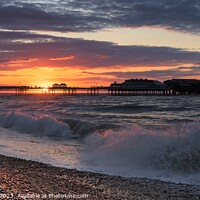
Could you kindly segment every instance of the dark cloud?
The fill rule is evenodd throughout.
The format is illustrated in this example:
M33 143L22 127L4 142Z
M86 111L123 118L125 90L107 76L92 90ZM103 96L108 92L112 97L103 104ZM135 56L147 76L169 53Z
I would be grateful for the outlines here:
M39 35L26 32L0 32L0 70L7 68L12 70L15 68L17 69L41 66L62 67L76 67L84 69L91 68L102 68L111 67L120 68L127 67L150 66L154 67L161 66L174 66L186 64L200 65L200 52L193 52L181 49L166 47L133 46L122 46L107 42L100 42L87 40L67 38Z
M67 1L69 0L62 1L64 0L53 1L47 0L39 2L33 0L32 3L26 3L26 1L16 1L12 0L8 1L3 0L0 6L0 27L15 30L43 30L66 31L73 31L77 32L98 30L103 28L114 27L140 27L144 26L163 27L176 30L195 33L199 33L200 29L200 1L198 0L151 0L114 0L110 1L106 0L75 0Z
M188 67L179 67L171 69L161 70L154 70L138 72L131 72L133 71L123 72L120 71L112 72L95 73L91 72L83 72L86 74L96 76L113 76L113 79L121 80L133 78L143 78L158 79L163 80L175 78L184 78L191 77L200 76L200 66L192 66Z
M10 6L2 6L0 3L0 27L4 29L19 30L37 30L60 31L69 31L74 32L91 31L109 27L108 20L101 17L96 17L92 15L85 15L84 13L71 10L66 13L62 13L53 11L43 10L31 4L26 4L19 7L14 5Z

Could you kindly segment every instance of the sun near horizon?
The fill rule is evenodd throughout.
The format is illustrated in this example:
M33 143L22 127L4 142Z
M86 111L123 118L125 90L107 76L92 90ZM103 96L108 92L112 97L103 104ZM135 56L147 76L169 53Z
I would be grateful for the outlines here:
M129 2L128 6L126 2L117 3L121 6L114 7L114 2L110 4L105 4L106 12L96 5L99 11L90 6L86 9L81 3L79 10L74 5L75 0L56 3L48 0L44 0L45 4L37 1L25 2L21 0L19 2L13 1L10 3L5 1L0 5L2 18L7 22L0 21L0 85L23 85L48 87L55 83L65 83L70 86L107 86L114 81L121 82L126 79L135 78L142 78L153 79L161 81L174 78L187 78L200 79L200 43L199 26L196 22L195 16L185 20L187 18L181 9L174 13L172 4L166 6L152 1L151 10L146 2ZM190 4L195 14L197 8L196 5ZM170 18L173 11L174 19ZM177 22L174 20L177 13ZM35 19L35 13L39 14ZM67 19L69 14L71 20ZM181 6L186 6L183 2ZM177 5L173 5L175 10ZM141 9L146 6L146 10ZM163 11L161 13L158 8ZM9 13L13 13L12 17Z

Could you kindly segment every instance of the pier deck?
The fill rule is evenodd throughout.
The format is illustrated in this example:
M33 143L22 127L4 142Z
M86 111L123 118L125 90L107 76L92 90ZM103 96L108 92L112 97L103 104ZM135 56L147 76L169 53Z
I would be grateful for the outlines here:
M64 88L58 87L51 87L47 88L39 87L19 86L0 86L0 93L7 92L14 92L17 94L24 94L28 92L32 92L45 93L51 94L62 93L68 95L74 95L80 93L84 93L90 95L98 95L102 93L104 93L110 95L139 95L192 95L190 94L199 95L200 91L194 91L174 90L167 87L165 88L159 88L151 87L153 88L141 87L62 87Z

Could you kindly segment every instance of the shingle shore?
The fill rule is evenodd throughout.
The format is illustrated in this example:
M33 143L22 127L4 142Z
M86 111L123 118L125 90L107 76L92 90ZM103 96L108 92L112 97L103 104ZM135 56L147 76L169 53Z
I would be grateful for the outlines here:
M195 186L189 185L168 183L156 180L133 178L124 178L117 176L112 176L95 173L86 172L82 172L75 170L60 168L52 166L47 164L15 158L0 155L0 199L10 198L11 199L80 199L80 197L83 199L136 199L136 200L157 199L163 200L168 199L187 199L191 200L196 199L200 199L200 186Z

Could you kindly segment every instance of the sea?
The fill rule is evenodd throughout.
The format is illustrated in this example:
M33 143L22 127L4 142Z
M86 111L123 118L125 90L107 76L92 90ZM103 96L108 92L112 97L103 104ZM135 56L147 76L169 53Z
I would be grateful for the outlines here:
M155 179L171 182L196 185L200 185L200 96L111 96L104 94L94 96L79 94L71 96L60 94L28 94L24 95L6 94L0 94L0 154L15 157L47 163L52 165L66 168L126 177L131 177Z

